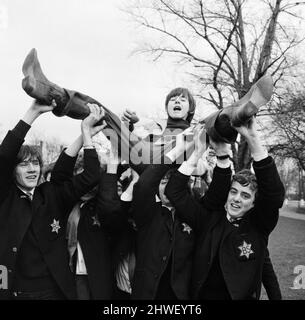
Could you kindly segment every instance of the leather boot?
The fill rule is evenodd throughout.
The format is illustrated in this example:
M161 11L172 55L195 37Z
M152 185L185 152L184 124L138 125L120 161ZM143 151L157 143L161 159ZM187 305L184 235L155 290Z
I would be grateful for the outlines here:
M244 96L238 101L230 106L224 108L219 116L220 122L222 117L229 118L232 126L237 127L245 124L258 112L260 107L266 104L270 101L272 95L273 87L273 82L271 76L266 75L262 77L254 84L252 86L245 96Z
M204 123L207 134L213 141L218 142L232 143L235 142L238 134L236 130L231 126L231 123L229 117L220 117L222 110L220 110L213 113L200 122Z
M27 56L23 64L22 71L25 77L22 81L22 86L25 92L32 97L36 99L43 104L50 105L54 98L58 106L52 112L58 116L63 116L62 112L67 103L69 98L65 90L57 85L49 81L43 73L37 56L37 52L34 47Z
M205 125L206 133L216 142L223 142L230 143L235 142L238 134L236 130L232 127L238 127L246 123L258 112L260 107L266 104L271 98L272 94L273 84L271 76L265 75L258 80L250 89L247 94L238 101L230 106L226 107L221 110L214 113L209 116L202 121Z

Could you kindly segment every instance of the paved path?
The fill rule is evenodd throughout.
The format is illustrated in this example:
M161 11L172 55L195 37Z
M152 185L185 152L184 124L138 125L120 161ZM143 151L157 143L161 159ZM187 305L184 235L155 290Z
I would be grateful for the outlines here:
M281 216L294 219L303 220L305 221L305 214L303 213L297 213L298 207L298 201L289 201L287 205L284 205L280 211L280 216Z

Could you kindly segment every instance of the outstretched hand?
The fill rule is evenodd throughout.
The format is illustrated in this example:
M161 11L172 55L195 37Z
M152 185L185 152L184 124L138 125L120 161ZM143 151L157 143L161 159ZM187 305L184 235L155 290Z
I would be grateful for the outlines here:
M210 144L213 149L215 152L215 156L231 155L231 148L230 144L228 144L224 142L215 142L210 136L209 138Z
M54 99L53 98L51 105L48 106L44 104L41 104L39 101L35 100L32 103L30 107L25 114L22 119L24 122L30 125L42 114L53 110L57 105Z
M206 131L203 125L201 124L199 124L194 127L194 134L195 152L196 152L198 157L201 157L206 150L207 149L206 140Z
M82 122L82 130L84 131L88 131L90 132L90 136L93 136L106 127L106 124L104 120L101 125L95 126L97 122L98 122L105 116L105 112L104 109L96 104L92 104L88 103L87 106L89 107L90 113Z
M122 117L121 118L122 121L128 121L132 123L133 124L138 122L139 121L139 117L137 116L136 112L133 111L129 109L125 109L125 110Z
M57 105L55 100L53 99L50 105L41 104L38 100L34 100L31 105L30 108L31 110L39 115L44 113L52 111Z
M193 129L193 136L194 146L195 148L193 152L187 160L188 165L192 166L196 169L198 161L202 156L203 154L206 150L206 132L204 126L200 124L197 124Z
M254 117L252 117L249 122L248 122L244 125L238 127L234 127L234 129L248 140L251 139L256 138L258 137L257 122L256 118Z
M175 147L177 154L180 154L194 146L194 138L193 140L194 134L194 129L193 127L189 127L182 132L176 136L176 147Z

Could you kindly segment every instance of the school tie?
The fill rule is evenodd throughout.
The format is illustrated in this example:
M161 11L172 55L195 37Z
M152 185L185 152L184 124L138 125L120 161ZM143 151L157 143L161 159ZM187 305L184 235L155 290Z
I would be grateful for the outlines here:
M27 199L28 198L31 202L33 199L33 194L29 192L26 192Z
M241 218L237 218L229 217L229 219L228 219L230 223L236 227L240 227L239 226L242 220Z

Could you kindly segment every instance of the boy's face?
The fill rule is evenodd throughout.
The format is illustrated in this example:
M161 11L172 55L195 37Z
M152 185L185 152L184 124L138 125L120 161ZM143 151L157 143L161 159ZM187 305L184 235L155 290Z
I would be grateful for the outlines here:
M189 109L189 102L187 97L182 94L178 95L180 96L173 96L169 101L167 107L167 112L169 116L173 119L186 119L188 115Z
M30 157L17 164L17 165L15 169L15 178L16 182L19 186L27 191L31 191L33 189L37 186L40 175L41 168L39 162L37 158L30 158Z
M228 196L227 201L225 206L229 215L234 218L238 218L241 217L252 208L254 207L254 203L256 191L251 190L249 186L243 186L239 183L237 181L233 181Z

